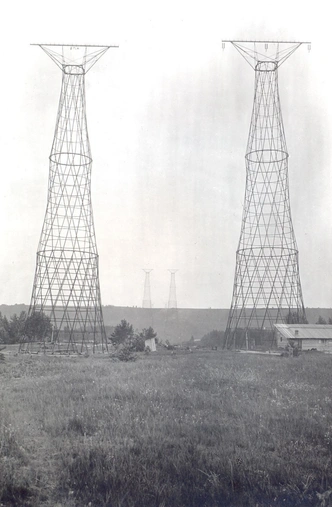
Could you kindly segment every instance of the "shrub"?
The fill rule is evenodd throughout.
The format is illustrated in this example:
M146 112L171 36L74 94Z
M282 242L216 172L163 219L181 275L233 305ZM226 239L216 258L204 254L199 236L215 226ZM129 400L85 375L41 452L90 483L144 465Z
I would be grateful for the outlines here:
M201 344L204 346L209 347L213 347L217 346L222 347L224 342L224 331L217 330L213 330L201 337Z
M41 311L40 312L34 311L26 318L24 328L24 332L27 337L31 340L43 340L46 336L50 337L52 334L52 326L50 317L46 315Z
M143 337L140 335L135 335L129 343L130 349L136 352L143 352L145 348L145 342L144 337Z
M134 333L133 326L123 319L120 324L117 325L111 335L111 340L113 344L114 345L118 345L122 344L127 341L132 339L134 337Z
M131 362L135 361L137 357L134 353L130 342L126 342L115 348L115 349L110 355L113 359L125 362Z
M24 331L25 324L26 320L26 314L23 310L20 315L14 314L8 319L0 313L0 343L8 343L6 344L14 343L18 343Z

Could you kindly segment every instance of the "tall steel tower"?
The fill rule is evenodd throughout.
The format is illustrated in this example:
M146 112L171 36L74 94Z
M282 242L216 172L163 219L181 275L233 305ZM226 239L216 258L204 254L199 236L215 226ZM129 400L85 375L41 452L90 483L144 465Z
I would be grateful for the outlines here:
M247 41L228 41L233 45L255 71L255 87L253 108L246 154L246 180L245 197L240 238L236 256L236 267L232 301L225 336L225 346L241 346L250 340L271 332L274 323L285 321L288 317L295 322L302 322L306 320L299 273L298 250L292 223L289 194L288 171L288 155L281 111L278 84L278 68L303 42Z
M173 308L176 309L177 307L176 285L175 280L175 275L178 270L176 269L171 269L167 271L169 271L171 275L170 286L168 303L168 307L169 309Z
M169 296L167 306L165 313L164 334L164 338L168 340L172 341L176 343L180 341L181 335L179 321L179 312L177 308L177 301L176 288L175 275L178 270L176 269L169 269L170 275L171 273L170 281Z
M47 207L37 253L36 268L29 314L42 312L50 316L53 328L53 335L50 343L21 343L21 351L29 351L34 346L55 352L76 353L99 350L103 351L107 350L107 345L101 303L98 259L91 200L91 176L92 160L87 127L85 89L85 75L97 61L111 46L88 46L50 45L38 44L62 71L62 84L54 137L49 161L49 179Z
M145 271L144 289L142 307L145 308L150 308L152 307L151 300L150 278L150 274L152 270L153 269L143 269L144 273Z

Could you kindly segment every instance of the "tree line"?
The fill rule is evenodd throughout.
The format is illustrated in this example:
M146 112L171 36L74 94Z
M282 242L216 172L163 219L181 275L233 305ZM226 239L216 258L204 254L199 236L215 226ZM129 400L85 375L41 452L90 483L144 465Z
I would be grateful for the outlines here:
M329 316L328 320L324 319L320 314L318 320L316 323L317 324L324 325L329 324L327 325L332 325L332 318L330 317Z
M52 336L52 328L51 319L42 312L32 312L28 317L27 312L23 311L18 315L16 314L12 315L9 319L0 312L0 343L7 344L11 344L18 343L21 339L24 336L30 339L35 339L40 340L47 336Z
M50 317L41 312L33 312L29 315L23 310L19 315L15 314L8 318L0 313L0 343L5 344L12 344L19 343L23 336L32 340L41 340L52 335L52 326ZM115 347L124 346L129 348L133 351L139 352L145 350L145 341L149 339L157 339L157 334L152 327L146 328L139 332L134 330L133 326L125 320L116 326L108 339Z
M308 324L308 322L306 318L302 316L301 316L296 312L292 312L290 311L286 317L285 322L288 324ZM323 325L332 325L332 317L329 317L328 320L327 320L320 315L316 323L314 324Z

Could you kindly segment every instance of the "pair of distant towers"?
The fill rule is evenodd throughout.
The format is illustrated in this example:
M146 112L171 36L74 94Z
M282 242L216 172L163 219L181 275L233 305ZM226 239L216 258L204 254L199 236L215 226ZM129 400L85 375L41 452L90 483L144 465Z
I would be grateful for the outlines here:
M87 126L85 100L85 74L111 46L39 45L62 71L62 85L53 144L49 161L49 179L47 208L37 254L36 268L29 314L42 312L50 316L53 329L52 339L36 345L52 352L77 353L108 349L103 319L100 293L98 255L95 236L91 200L91 173L92 161ZM299 322L305 318L298 263L298 252L291 218L288 181L288 156L281 113L278 86L278 68L302 43L237 41L230 41L255 70L255 95L246 156L246 191L240 240L236 255L236 269L232 302L226 330L226 346L232 346L252 328L262 331L290 315ZM22 341L20 351L30 351L34 341ZM174 272L174 287L172 295L172 278L169 305L176 302ZM144 296L145 304L152 298Z
M150 278L150 274L153 269L144 269L145 274L144 287L143 299L142 306L144 308L152 308L151 297ZM177 308L176 284L175 279L175 275L178 270L174 269L169 270L171 275L170 284L168 304L167 306L169 309L173 308Z

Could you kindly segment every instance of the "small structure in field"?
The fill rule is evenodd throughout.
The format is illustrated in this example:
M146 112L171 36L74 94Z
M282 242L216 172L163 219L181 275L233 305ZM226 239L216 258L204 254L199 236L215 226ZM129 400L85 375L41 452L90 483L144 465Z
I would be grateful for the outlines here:
M304 351L309 350L315 350L328 353L332 353L332 325L298 324L275 324L274 327L275 328L276 342L278 348L285 348L290 345Z
M148 348L152 351L150 352L155 352L156 350L156 342L154 337L145 340L145 348L150 347Z

